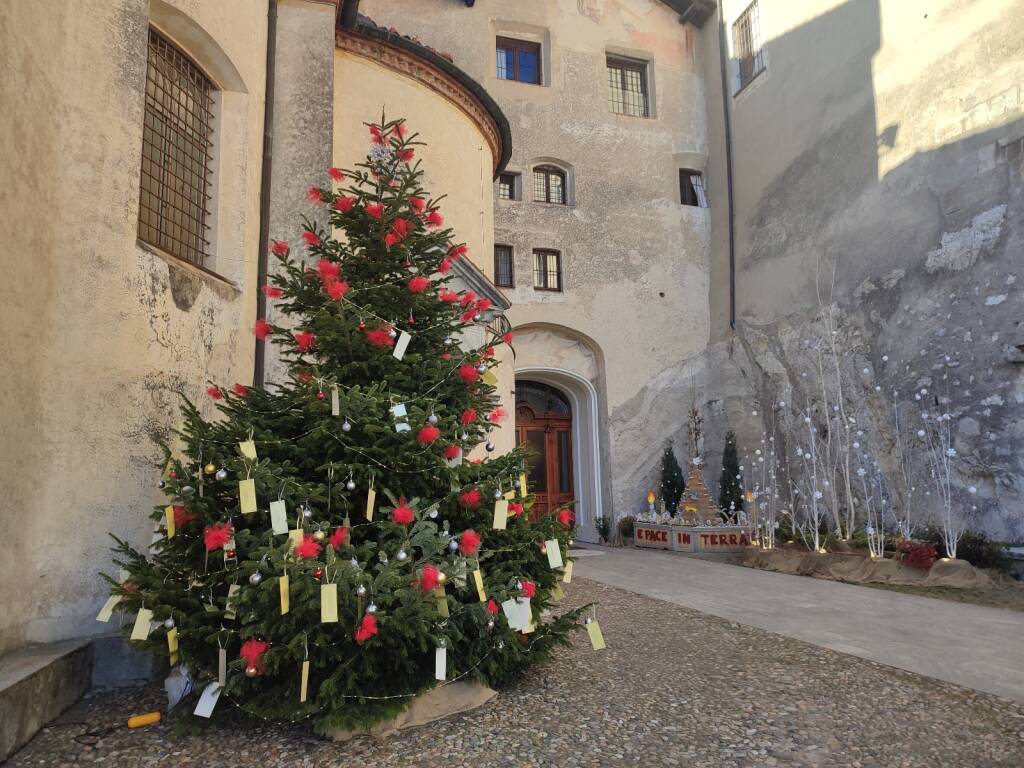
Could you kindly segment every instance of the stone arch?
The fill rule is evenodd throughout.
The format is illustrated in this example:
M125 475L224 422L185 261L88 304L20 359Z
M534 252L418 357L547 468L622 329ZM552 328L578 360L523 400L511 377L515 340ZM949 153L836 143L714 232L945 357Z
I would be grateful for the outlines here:
M573 472L579 539L595 543L598 539L595 522L599 514L610 518L610 485L603 467L608 466L603 391L603 355L595 342L585 335L563 326L548 324L526 324L515 329L516 377L545 383L563 392L571 403L573 415Z
M220 90L247 93L243 79L228 55L212 36L189 16L163 0L150 0L150 23L182 48L205 72Z

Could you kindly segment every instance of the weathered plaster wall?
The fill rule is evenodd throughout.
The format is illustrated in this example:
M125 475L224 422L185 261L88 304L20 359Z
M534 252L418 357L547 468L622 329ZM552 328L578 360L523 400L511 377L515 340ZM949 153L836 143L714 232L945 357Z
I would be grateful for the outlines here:
M912 393L926 387L958 424L955 440L961 460L956 485L961 493L971 484L978 489L972 524L1002 537L1024 538L1022 438L1024 431L1024 368L1019 360L1024 309L1018 282L1024 258L1024 213L1020 139L1024 136L1024 5L1020 0L954 0L925 4L886 0L759 0L768 69L728 103L731 110L734 168L738 324L735 339L721 342L710 354L734 363L721 369L710 398L733 398L722 406L749 445L766 425L739 396L756 392L764 403L801 395L801 374L809 372L799 346L816 331L808 323L818 309L817 275L823 303L838 302L841 338L853 385L851 395L865 414L888 412L893 387L916 409ZM715 264L728 264L723 146L712 146L711 182ZM713 272L711 305L727 307L727 269ZM749 4L743 0L727 0L724 12L729 23ZM721 104L717 89L709 93L709 115L720 125ZM716 311L714 338L729 339L726 316ZM710 21L703 36L709 52L717 42L717 28ZM709 81L719 61L710 55L705 63ZM835 289L830 293L832 267L836 269ZM884 454L887 435L874 450Z
M494 235L493 173L495 158L479 126L455 103L418 80L375 61L346 51L335 52L334 163L340 167L353 167L364 159L370 148L369 133L364 123L379 121L383 109L388 119L405 118L410 131L417 133L426 146L417 148L417 158L422 160L424 187L432 197L446 196L440 206L446 225L453 228L455 241L468 244L470 258L489 278L493 278L493 260L481 255L493 253ZM497 371L499 391L506 397L503 405L511 414L514 395L514 373L511 365L500 365ZM514 448L515 438L510 419L503 428L494 430L493 442L498 453Z
M701 369L708 336L709 211L679 205L678 174L681 159L702 165L708 149L700 37L664 4L655 0L524 0L515 3L479 0L472 9L447 0L364 0L360 9L382 25L396 27L453 56L455 63L473 75L499 103L511 123L514 150L508 170L523 173L524 201L496 201L496 240L515 248L516 286L508 292L515 305L509 316L517 327L538 322L591 338L603 358L600 389L605 426L600 437L607 457L601 472L610 484L602 512L613 516L636 510L655 473L662 440L683 430L692 376ZM606 56L609 52L652 61L653 118L646 119L610 114L607 102ZM544 46L545 85L535 86L496 78L494 40L498 34L537 40ZM570 169L571 205L555 206L532 202L532 168L540 158L552 159ZM562 252L565 291L541 294L532 288L532 249L553 248Z
M212 278L136 245L144 84L150 3L140 0L67 2L15 0L0 5L0 101L9 106L0 117L0 206L6 222L0 288L0 347L5 373L0 384L0 538L5 542L0 574L4 597L0 626L0 652L34 641L48 641L104 630L93 619L106 590L95 572L111 569L108 530L141 546L150 541L152 505L159 501L156 438L167 438L177 421L178 389L208 409L203 391L209 378L228 385L251 378L252 338L247 329L253 318L266 23L265 2L231 0L213 4L195 0L153 1L154 14L189 19L205 31L240 77L223 96L218 132L216 222ZM195 54L201 62L216 51L199 49Z

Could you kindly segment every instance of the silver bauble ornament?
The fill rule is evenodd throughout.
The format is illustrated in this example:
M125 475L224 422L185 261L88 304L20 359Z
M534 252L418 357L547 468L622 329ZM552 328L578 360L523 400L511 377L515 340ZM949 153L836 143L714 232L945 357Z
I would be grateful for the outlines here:
M360 597L365 595L367 591L366 587L361 584L356 588L356 594Z
M342 430L347 433L351 430L352 426L350 422L346 419L342 425Z
M487 368L486 364L481 363L477 368L478 372L482 374L486 372Z
M366 614L373 614L377 612L377 608L376 604L371 602L366 608Z
M394 328L390 328L388 332L388 336L393 339L397 337L397 332Z
M448 547L450 551L455 551L458 549L459 545L458 541L455 539L453 539L449 542Z
M312 508L305 506L302 512L304 518L311 518L313 514Z
M228 477L228 473L226 469L220 467L215 474L215 478L219 481L223 481Z
M461 441L466 442L469 438L469 436L467 432L463 432L460 436Z
M401 562L407 560L407 554L404 549L400 549L396 555L396 559Z
M485 443L485 448L487 452L492 452L496 449L493 443L489 441L487 441L486 445Z
M187 485L181 488L183 494L187 495L191 495L195 490L193 486Z
M501 499L503 494L502 493L500 489L496 489L494 493L494 498L497 499Z
M429 511L428 516L432 519L436 519L438 515L438 511L435 507Z
M250 667L245 668L245 675L250 678L254 678L258 675L258 671L256 667Z
M175 628L175 622L172 617L168 617L163 623L165 628L169 630Z
M432 425L436 425L438 421L438 419L437 415L432 413L427 419L428 423Z
M487 623L487 627L489 630L494 628L495 624L493 619L489 619Z
M253 573L249 576L249 583L254 586L258 585L261 581L262 577L261 573L257 571Z
M167 486L165 481L161 479L158 483L158 488L163 489Z
M517 590L521 590L522 588L522 584L521 582L517 580L514 585L515 589Z
M517 479L513 481L513 484L514 488L519 489L520 487L520 481Z
M347 490L351 491L355 490L356 486L355 482L352 480L348 480L345 486Z

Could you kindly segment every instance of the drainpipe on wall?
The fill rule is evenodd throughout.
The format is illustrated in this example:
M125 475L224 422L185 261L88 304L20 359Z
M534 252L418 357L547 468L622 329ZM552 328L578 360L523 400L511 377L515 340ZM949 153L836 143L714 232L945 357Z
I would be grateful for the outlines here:
M350 30L355 28L358 17L359 0L342 0L342 6L339 21L340 26L344 29Z
M268 0L268 19L266 61L263 151L261 170L259 240L257 283L257 319L265 319L267 306L265 296L262 291L263 286L267 284L270 216L270 198L273 140L274 76L276 56L277 0ZM256 339L255 346L253 384L258 388L264 385L266 345L265 340Z
M719 42L721 83L723 104L724 132L726 168L727 206L729 260L729 304L730 328L735 331L736 321L735 251L733 176L728 78L727 74L726 33L723 4L722 0L718 0Z

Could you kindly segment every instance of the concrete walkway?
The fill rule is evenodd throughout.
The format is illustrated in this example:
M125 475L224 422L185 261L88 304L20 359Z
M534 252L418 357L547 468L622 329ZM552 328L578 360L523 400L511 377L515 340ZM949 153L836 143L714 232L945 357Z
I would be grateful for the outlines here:
M579 576L838 651L1024 703L1024 613L897 593L807 577L794 576L708 561L666 552L593 547L582 551L574 569Z

